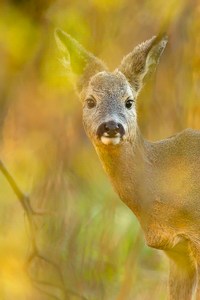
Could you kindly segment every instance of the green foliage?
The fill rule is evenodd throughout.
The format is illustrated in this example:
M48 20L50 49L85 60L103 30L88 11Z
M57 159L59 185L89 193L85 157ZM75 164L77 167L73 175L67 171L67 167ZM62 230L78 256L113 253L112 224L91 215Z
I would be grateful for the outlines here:
M101 167L95 152L84 133L81 122L81 105L78 101L65 71L60 65L53 33L55 27L61 27L80 41L87 48L104 59L112 69L116 67L122 57L138 43L158 33L164 28L169 36L169 45L162 59L155 79L145 87L138 102L139 123L145 137L155 140L170 135L186 127L200 128L200 84L200 58L199 54L200 42L199 32L200 26L199 8L191 1L169 1L164 4L156 0L144 1L118 0L64 1L5 1L0 4L0 55L1 59L0 78L0 119L1 157L22 189L30 194L31 202L34 209L49 212L45 216L34 216L37 224L37 243L42 254L59 265L64 277L66 289L73 290L91 300L133 300L166 299L166 283L167 265L164 257L146 247L136 218L115 194ZM28 299L46 300L51 298L33 287L24 269L24 264L29 254L30 237L26 220L15 196L2 175L0 175L0 223L1 227L0 248L0 300L17 299L23 300ZM37 259L31 266L31 273L39 279L59 283L59 276L52 267ZM69 300L81 298L69 293Z

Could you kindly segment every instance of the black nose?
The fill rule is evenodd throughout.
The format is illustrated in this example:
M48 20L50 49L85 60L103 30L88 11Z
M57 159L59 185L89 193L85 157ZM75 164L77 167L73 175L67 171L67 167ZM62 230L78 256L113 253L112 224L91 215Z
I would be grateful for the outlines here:
M119 131L119 124L113 121L109 121L109 122L104 123L104 132L105 132L110 136L115 136Z
M105 122L100 125L97 131L97 134L100 138L103 134L105 134L109 137L115 137L119 132L120 136L123 136L125 132L123 126L119 123L115 123L117 122L110 120L112 121Z

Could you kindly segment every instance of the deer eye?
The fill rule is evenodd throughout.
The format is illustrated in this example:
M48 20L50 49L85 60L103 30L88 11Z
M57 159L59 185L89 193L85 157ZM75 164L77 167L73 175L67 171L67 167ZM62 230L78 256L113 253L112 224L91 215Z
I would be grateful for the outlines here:
M131 109L132 106L134 102L132 99L127 99L125 103L125 105L127 109Z
M87 100L86 98L87 107L90 108L90 109L95 107L96 105L96 100L93 98L88 98Z

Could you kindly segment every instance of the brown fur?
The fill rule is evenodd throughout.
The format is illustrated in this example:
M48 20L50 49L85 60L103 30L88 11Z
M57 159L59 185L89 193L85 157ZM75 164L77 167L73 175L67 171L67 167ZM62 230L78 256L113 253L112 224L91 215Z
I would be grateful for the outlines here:
M112 73L100 70L94 66L99 66L103 68L102 64L93 57L93 64L91 64L91 57L88 53L89 60L85 59L85 68L90 70L89 77L84 75L84 67L82 77L85 81L80 92L80 96L83 103L83 120L86 131L93 143L104 168L121 199L133 212L139 220L144 233L147 245L164 251L170 259L169 295L171 300L191 300L197 283L196 299L200 299L200 284L199 280L200 260L200 143L200 132L189 129L183 131L172 137L154 143L146 140L142 136L137 125L137 118L135 106L129 111L124 107L125 99L130 96L135 100L146 79L155 68L166 45L166 37L153 38L138 46L122 60L120 67ZM96 132L98 126L110 118L115 118L124 125L126 135L119 145L104 145L97 139ZM71 56L71 51L69 47L72 38L59 31L59 36L62 36L62 41ZM96 98L97 104L95 109L88 111L86 99L91 95Z

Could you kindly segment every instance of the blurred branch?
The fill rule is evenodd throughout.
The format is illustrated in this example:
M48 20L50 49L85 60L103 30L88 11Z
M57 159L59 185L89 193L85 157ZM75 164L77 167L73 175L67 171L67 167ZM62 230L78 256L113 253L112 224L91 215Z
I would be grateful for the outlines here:
M27 195L26 197L25 193L24 195L17 185L15 181L8 171L7 170L1 160L0 162L0 169L1 171L4 175L11 187L18 199L22 205L27 214L31 214L33 212L27 200L29 199Z
M7 180L10 186L20 202L27 217L29 225L31 238L32 248L31 254L30 254L26 264L28 277L29 277L34 287L38 290L51 297L55 299L60 300L60 298L49 292L44 290L44 287L47 286L58 290L59 289L63 295L62 299L69 300L69 294L75 295L77 297L83 300L87 300L85 297L79 294L72 290L66 289L64 279L61 271L59 267L56 263L41 255L38 249L36 239L36 225L34 221L34 216L39 214L40 215L48 214L45 212L40 212L38 213L33 210L30 203L30 199L28 195L24 194L20 189L14 179L8 171L2 161L0 161L0 170ZM60 281L60 285L53 284L53 283L41 280L36 279L31 276L28 271L31 263L35 258L42 260L53 267L57 273ZM38 286L38 285L44 286L42 288Z

